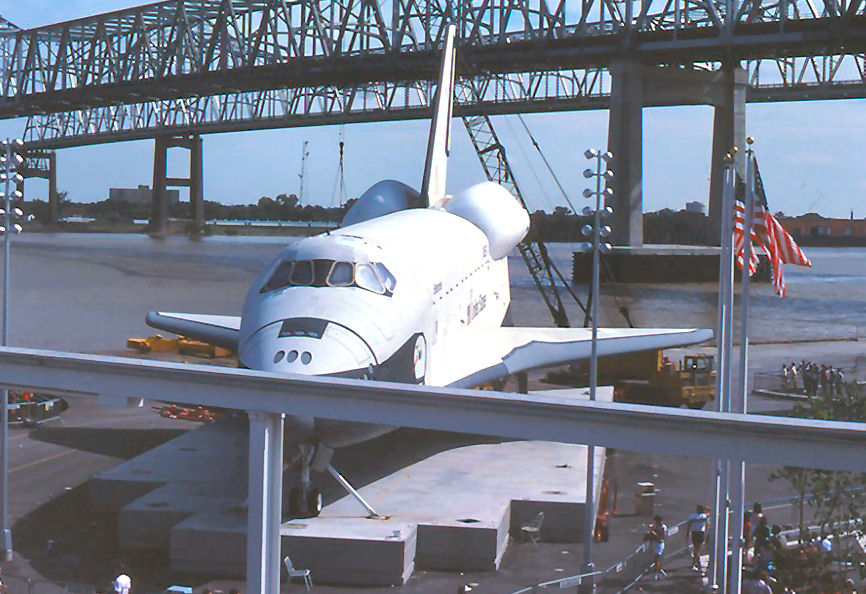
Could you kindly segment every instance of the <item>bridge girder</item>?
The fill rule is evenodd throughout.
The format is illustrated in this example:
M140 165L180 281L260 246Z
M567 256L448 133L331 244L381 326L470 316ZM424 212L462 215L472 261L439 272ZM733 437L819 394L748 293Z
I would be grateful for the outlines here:
M625 0L491 0L481 3L464 0L289 0L171 0L166 2L5 34L4 65L0 89L0 117L12 117L155 100L165 100L235 91L424 80L436 75L437 50L446 20L457 23L466 75L519 72L556 68L603 68L622 55L656 65L784 57L856 51L866 45L866 20L862 1L825 0L817 7L813 0L737 0L717 1Z
M122 105L89 108L29 116L23 138L30 148L55 149L111 142L146 139L158 134L202 134L264 129L419 119L427 118L432 87L428 80L390 83L374 83L224 92L219 94L169 100L155 100ZM455 115L488 115L609 109L610 75L606 69L547 70L518 74L493 74L472 78L479 95L464 93L455 109ZM772 102L861 98L866 97L866 55L811 56L783 61L765 60L747 62L750 82L747 95L748 102ZM708 102L689 97L673 97L665 101L649 99L646 106L694 105Z

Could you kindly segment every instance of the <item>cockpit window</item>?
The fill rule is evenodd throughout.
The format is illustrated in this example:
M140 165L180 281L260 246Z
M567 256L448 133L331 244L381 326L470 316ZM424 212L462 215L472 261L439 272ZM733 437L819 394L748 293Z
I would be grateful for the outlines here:
M358 264L356 270L356 282L359 287L373 292L379 294L387 293L385 287L371 264L364 263L362 264Z
M338 261L333 264L327 279L327 285L334 287L345 287L352 286L354 278L354 265L348 262L340 262Z
M259 291L263 293L294 286L319 287L357 287L381 295L392 296L397 280L382 263L357 263L319 259L315 260L286 260L278 264L268 280Z
M281 287L288 285L292 269L294 263L291 261L282 261L279 265L266 284L263 288L262 292L272 291Z
M296 286L308 286L313 284L314 279L313 262L306 260L302 260L294 263L289 284Z
M383 263L374 263L373 265L381 278L388 293L393 293L396 286L396 279Z

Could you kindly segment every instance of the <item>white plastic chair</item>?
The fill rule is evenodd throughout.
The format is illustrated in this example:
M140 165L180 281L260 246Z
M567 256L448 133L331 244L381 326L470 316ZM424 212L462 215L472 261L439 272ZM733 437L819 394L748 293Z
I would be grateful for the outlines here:
M530 540L533 544L537 544L541 537L541 530L544 518L544 512L539 512L532 521L525 525L521 526L521 533L524 538Z
M310 569L295 569L289 556L285 556L283 562L287 571L287 579L289 582L294 578L300 577L304 579L306 590L310 590L312 586L312 581Z

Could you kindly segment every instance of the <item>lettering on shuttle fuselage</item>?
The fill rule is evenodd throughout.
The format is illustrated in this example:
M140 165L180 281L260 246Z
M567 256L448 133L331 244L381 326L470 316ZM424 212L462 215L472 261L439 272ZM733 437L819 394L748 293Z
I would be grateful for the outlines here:
M477 300L471 301L467 308L467 324L470 324L475 317L486 307L486 295L481 295Z

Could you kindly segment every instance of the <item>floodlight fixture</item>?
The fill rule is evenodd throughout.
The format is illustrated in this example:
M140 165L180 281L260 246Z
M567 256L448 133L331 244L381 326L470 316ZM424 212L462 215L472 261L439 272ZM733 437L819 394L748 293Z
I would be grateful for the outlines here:
M593 191L588 188L587 188L583 190L583 196L588 199L592 197L593 195Z
M592 159L598 156L599 154L599 150L595 149L587 149L584 153L585 158L588 159Z
M595 172L592 171L594 170L589 169L585 169L583 172L583 177L586 178L590 178L594 176L595 176Z
M606 181L610 181L614 179L614 174L613 170L609 169L607 169L602 175L602 176Z
M594 212L592 208L588 206L585 206L582 210L581 212L583 216L587 217L591 216L595 213Z
M585 225L584 225L582 229L582 233L584 236L588 236L592 234L593 232L593 226L589 224Z

